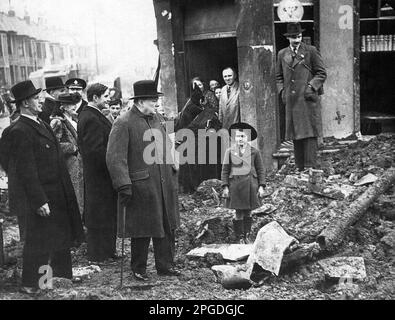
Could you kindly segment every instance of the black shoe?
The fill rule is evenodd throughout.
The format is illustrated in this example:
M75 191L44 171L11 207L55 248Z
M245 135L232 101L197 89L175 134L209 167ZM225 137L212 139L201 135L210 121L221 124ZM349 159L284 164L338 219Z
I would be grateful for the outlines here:
M139 281L148 281L149 279L149 278L146 273L141 273L133 272L132 270L132 273L135 279Z
M160 270L158 270L157 273L160 276L180 276L181 274L182 273L178 270L172 267L169 267L171 268Z

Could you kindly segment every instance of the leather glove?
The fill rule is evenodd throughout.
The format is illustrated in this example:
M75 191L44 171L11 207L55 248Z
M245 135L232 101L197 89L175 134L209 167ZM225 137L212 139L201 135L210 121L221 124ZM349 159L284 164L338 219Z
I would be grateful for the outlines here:
M312 86L308 85L306 88L305 93L305 100L310 101L317 102L318 98L318 96L314 89L313 90Z
M121 205L126 206L127 206L131 203L133 199L132 194L133 196L132 190L132 186L130 185L126 185L128 186L121 187L118 191L119 198Z

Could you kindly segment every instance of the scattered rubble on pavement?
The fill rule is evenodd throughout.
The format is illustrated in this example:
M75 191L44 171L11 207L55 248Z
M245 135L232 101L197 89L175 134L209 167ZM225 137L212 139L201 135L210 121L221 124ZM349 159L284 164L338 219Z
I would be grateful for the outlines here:
M311 190L312 182L308 172L297 173L291 157L279 171L267 177L266 197L262 200L262 206L253 212L252 235L255 239L262 228L273 223L279 224L286 234L299 242L297 246L284 251L281 267L277 276L269 272L258 284L248 279L247 260L229 263L219 252L206 254L199 258L190 258L186 254L192 250L218 244L236 244L232 226L233 211L221 206L221 182L215 179L204 182L194 194L180 194L180 207L181 225L176 234L177 238L176 264L184 274L180 277L160 277L156 275L152 253L150 253L148 273L152 280L140 287L130 275L130 245L126 240L125 279L125 289L119 289L120 263L101 266L101 272L92 273L80 283L73 283L72 288L61 291L57 290L34 297L36 299L395 299L395 187L391 187L376 200L359 220L349 227L342 244L334 252L324 253L316 241L318 234L344 217L348 207L375 182L360 185L356 183L366 176L380 178L386 170L395 166L395 135L382 135L361 140L349 139L342 141L327 138L325 147L330 153L320 152L318 170L322 170L318 178L321 189ZM12 241L4 247L7 263L0 270L0 299L30 298L17 292L21 274L21 244ZM335 280L335 284L327 282L328 272L323 269L322 264L327 259L340 259L345 270L352 271L355 265L348 262L354 257L362 276L362 260L366 275L353 282L346 277ZM84 245L73 253L73 264L76 268L89 266L86 256L86 247ZM288 264L290 257L304 251L312 253L313 258L301 259L297 265ZM4 216L5 238L10 227L16 227L16 218ZM337 197L331 194L328 190L338 190Z

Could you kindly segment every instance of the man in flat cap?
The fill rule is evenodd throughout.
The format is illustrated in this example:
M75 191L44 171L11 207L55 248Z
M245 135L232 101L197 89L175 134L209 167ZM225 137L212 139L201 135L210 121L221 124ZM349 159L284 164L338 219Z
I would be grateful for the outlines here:
M278 56L276 70L276 78L278 91L285 105L285 140L293 140L294 146L295 162L298 170L302 171L309 168L314 168L316 164L316 155L318 147L318 143L317 138L320 134L321 117L320 108L320 100L319 95L323 94L323 84L327 76L324 64L321 56L316 47L302 43L302 29L300 23L289 23L287 26L287 31L284 35L289 41L290 45L279 51Z
M17 107L20 111L20 119L13 124L4 132L0 142L1 165L5 168L9 179L9 199L10 211L25 219L25 240L23 252L22 291L26 293L36 293L39 288L44 289L40 280L48 265L52 268L52 277L72 278L72 264L70 252L70 248L83 240L83 229L75 193L67 170L59 144L50 126L37 117L42 110L39 94L42 89L36 89L29 79L19 83L11 88ZM48 270L46 276L51 276Z
M71 78L67 80L65 84L68 89L69 93L74 94L72 93L77 93L81 96L81 100L77 103L77 107L76 112L78 114L82 111L83 107L87 105L88 103L84 98L84 91L87 85L86 81L82 79L78 78Z
M49 77L45 79L45 83L46 89L43 90L46 91L47 95L44 102L43 106L42 111L39 116L40 118L48 124L50 123L50 117L56 105L58 105L57 99L59 95L66 92L65 86L61 77L53 76L54 77Z

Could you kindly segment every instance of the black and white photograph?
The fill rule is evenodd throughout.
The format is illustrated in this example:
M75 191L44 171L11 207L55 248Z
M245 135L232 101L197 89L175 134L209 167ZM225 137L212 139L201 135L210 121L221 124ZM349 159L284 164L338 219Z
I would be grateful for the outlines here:
M152 316L171 318L227 316L241 320L252 314L252 307L265 308L265 300L395 300L395 0L0 0L0 300L124 300L142 303L134 307L146 320Z

